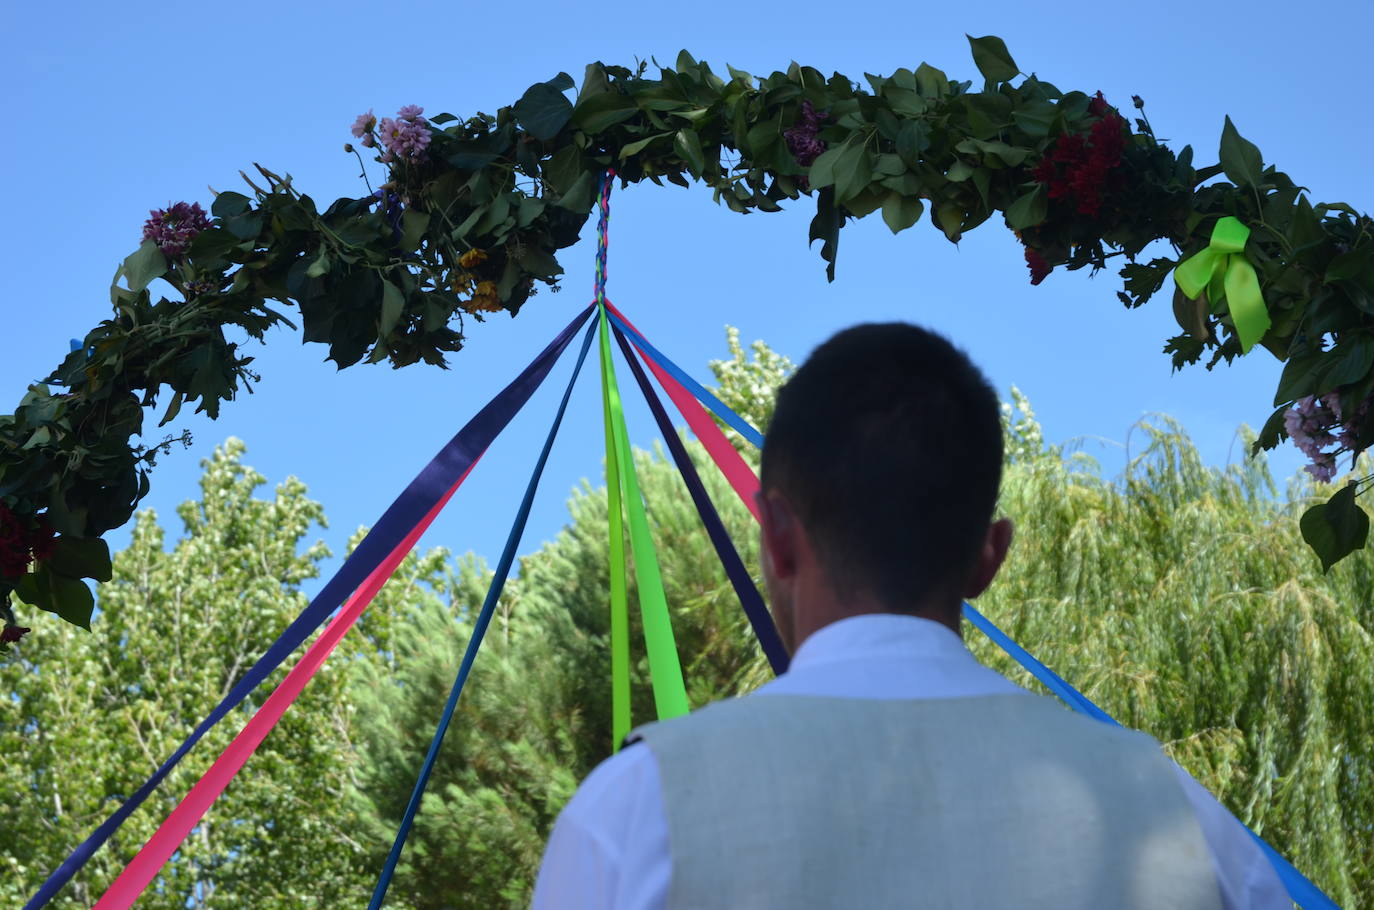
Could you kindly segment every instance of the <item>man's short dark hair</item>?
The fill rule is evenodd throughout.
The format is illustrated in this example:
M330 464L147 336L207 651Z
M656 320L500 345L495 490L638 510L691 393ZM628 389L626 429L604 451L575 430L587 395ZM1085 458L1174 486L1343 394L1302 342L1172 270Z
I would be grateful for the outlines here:
M763 449L761 479L764 490L777 489L787 497L813 541L829 579L840 594L863 592L879 598L896 611L946 589L974 564L996 505L1003 461L1003 440L999 401L989 382L965 354L941 336L907 323L864 324L839 333L820 346L780 390Z

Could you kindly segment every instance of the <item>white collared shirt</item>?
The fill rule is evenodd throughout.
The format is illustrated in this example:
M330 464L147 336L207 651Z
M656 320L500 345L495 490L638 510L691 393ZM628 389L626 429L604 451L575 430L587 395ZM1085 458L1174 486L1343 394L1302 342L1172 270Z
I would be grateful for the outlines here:
M593 770L560 815L549 841L534 893L533 910L662 910L673 871L657 763L649 748L639 745L626 748ZM758 689L750 698L777 694L884 699L952 698L1021 693L1026 690L978 663L953 631L937 622L905 615L869 614L838 621L812 634L795 653L788 672ZM1225 909L1291 910L1293 906L1268 860L1242 825L1181 767L1177 772L1210 847Z

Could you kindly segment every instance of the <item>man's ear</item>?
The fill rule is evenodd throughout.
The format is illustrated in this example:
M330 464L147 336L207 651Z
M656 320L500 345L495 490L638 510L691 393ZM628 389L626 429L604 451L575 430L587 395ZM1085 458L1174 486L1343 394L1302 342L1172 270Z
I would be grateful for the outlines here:
M782 494L775 490L759 491L757 501L760 507L761 541L773 575L778 580L785 581L796 575L800 543L799 536L800 526L790 505Z
M973 599L982 594L989 586L1006 559L1013 537L1013 525L1010 519L1003 518L992 523L989 527L972 572L963 594L966 599Z

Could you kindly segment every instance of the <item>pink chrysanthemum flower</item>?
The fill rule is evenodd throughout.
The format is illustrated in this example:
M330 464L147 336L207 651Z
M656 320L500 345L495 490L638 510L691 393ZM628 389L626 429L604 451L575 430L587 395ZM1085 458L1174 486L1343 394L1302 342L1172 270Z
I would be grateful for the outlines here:
M370 109L365 113L358 115L351 129L351 133L355 137L361 138L365 137L373 131L377 125L377 119L372 110ZM368 145L366 138L363 144Z

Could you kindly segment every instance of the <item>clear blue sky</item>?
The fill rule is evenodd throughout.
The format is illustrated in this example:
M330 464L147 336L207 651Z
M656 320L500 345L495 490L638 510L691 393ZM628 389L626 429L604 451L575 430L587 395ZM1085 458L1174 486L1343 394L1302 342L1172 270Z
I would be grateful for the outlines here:
M369 108L384 116L409 103L465 116L511 103L532 83L565 70L579 79L587 61L673 60L681 47L714 64L766 73L796 61L857 78L927 61L959 79L977 77L963 34L1003 36L1021 68L1067 89L1100 90L1123 108L1139 93L1159 134L1213 162L1224 115L1315 197L1374 210L1367 45L1374 18L1369 0L1295 4L914 3L664 4L267 3L249 0L233 4L46 3L12 6L5 97L10 214L0 221L0 249L10 290L0 331L0 410L9 410L108 309L107 286L118 262L136 246L147 210L180 200L210 202L209 189L243 189L237 171L259 161L320 201L364 193L355 159L341 152L354 116ZM1235 428L1266 419L1279 365L1260 349L1235 366L1172 374L1161 344L1175 330L1166 294L1140 312L1123 310L1115 276L1059 273L1032 288L1012 234L991 221L954 247L926 222L894 239L876 216L844 229L835 284L805 242L811 207L741 217L711 203L709 192L646 185L615 193L610 250L610 295L661 348L704 379L708 360L723 355L726 323L798 360L838 328L869 319L907 319L942 330L969 351L1003 391L1014 382L1029 395L1052 442L1087 436L1119 441L1146 412L1168 412L1184 421L1210 464L1238 456ZM282 330L258 351L262 384L225 410L220 420L182 419L195 433L195 448L163 458L146 501L176 533L175 504L196 495L200 460L230 434L248 442L248 461L275 482L295 473L326 506L332 527L323 535L337 553L356 526L370 524L441 444L526 363L590 296L592 256L590 224L581 244L563 254L564 292L535 297L520 316L474 326L450 370L358 366L337 373L321 348ZM425 541L496 557L566 375L563 367L488 456ZM594 371L580 385L521 550L529 552L561 527L567 493L582 477L599 478L603 441ZM629 412L636 444L647 447L656 435L645 409ZM1116 449L1089 446L1114 471L1122 462ZM1301 464L1289 448L1274 460L1282 475Z

